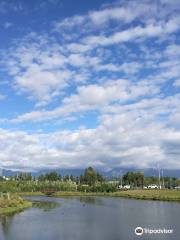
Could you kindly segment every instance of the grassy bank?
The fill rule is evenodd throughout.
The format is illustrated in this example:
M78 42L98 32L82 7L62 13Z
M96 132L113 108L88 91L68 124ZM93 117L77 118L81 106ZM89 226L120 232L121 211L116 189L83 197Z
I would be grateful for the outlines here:
M27 201L24 201L22 198L15 194L2 194L0 198L0 215L5 214L9 214L14 213L20 211L25 208L32 206L32 203Z
M25 192L17 193L21 196L43 196L45 195L41 192L37 191L38 192Z
M49 196L52 197L50 196L55 197L69 197L73 196L71 197L78 196L104 196L108 194L106 193L100 193L90 192L86 193L88 192L71 191L59 191L55 193ZM23 192L18 195L25 196L45 196L45 194L41 192Z
M129 190L127 191L123 191L112 193L111 196L122 197L132 198L137 199L148 200L152 200L169 201L179 201L180 203L180 191L176 190Z
M130 198L146 200L152 200L171 201L179 201L180 203L180 191L176 190L129 190L127 191L121 191L109 193L105 192L101 193L91 192L69 192L71 191L65 192L57 192L51 196L55 197L64 197L83 196L102 196L121 197ZM22 195L31 195L35 196L40 195L44 195L40 192L25 192L27 193L22 193Z

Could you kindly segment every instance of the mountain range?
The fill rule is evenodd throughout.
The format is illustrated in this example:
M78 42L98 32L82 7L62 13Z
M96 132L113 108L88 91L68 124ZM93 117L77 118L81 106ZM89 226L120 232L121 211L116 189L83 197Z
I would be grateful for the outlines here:
M113 178L119 177L129 171L132 172L143 172L145 176L158 176L158 169L149 168L145 169L135 168L115 168L108 171L106 171L99 169L98 170L102 175L110 179ZM31 172L32 176L37 177L42 174L45 174L52 171L56 171L57 172L63 176L68 175L79 176L84 173L84 169L42 169L38 171L33 171ZM175 177L180 178L180 169L163 169L163 176ZM9 177L10 176L14 176L21 172L19 171L14 171L6 169L1 169L0 171L0 175ZM162 176L162 169L161 171L160 170Z

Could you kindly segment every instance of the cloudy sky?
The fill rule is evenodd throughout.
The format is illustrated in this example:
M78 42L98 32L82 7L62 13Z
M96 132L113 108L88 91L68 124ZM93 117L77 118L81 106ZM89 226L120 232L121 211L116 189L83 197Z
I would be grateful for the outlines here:
M45 168L83 168L90 165L98 168L107 169L118 167L134 167L141 168L155 167L159 165L163 168L180 168L180 11L180 0L147 0L141 1L85 0L16 0L0 0L0 168L34 170Z

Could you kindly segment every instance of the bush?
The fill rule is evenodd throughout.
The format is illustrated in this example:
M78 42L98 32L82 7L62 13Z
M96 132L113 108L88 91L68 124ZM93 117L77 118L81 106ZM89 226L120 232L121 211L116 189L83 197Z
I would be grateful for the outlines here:
M77 190L83 192L115 192L117 190L116 187L111 185L112 184L102 183L104 184L92 185L94 186L84 185L78 185Z

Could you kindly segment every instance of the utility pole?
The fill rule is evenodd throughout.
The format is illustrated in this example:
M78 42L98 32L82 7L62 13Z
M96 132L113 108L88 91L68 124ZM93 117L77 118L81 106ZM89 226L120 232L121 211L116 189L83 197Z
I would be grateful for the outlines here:
M169 180L169 186L171 190L171 176Z
M163 169L161 170L162 180L163 190L165 187L164 180Z
M122 189L122 170L120 170L120 181L121 185L120 185Z
M159 185L159 189L161 189L161 175L159 165L158 166L158 173Z
M121 172L121 188L122 186L122 170Z

